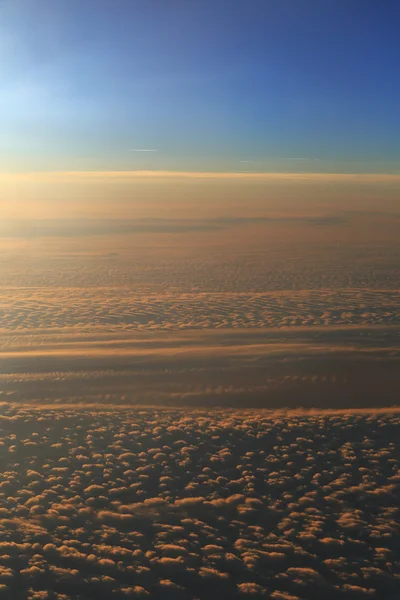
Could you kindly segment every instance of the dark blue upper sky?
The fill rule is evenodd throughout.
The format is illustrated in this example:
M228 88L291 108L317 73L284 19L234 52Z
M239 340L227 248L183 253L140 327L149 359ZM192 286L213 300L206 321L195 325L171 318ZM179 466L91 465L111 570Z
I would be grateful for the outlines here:
M139 169L205 170L370 171L398 172L400 168L399 66L400 48L400 1L392 0L131 0L4 0L0 5L0 51L3 57L0 69L0 101L2 128L0 147L2 170Z

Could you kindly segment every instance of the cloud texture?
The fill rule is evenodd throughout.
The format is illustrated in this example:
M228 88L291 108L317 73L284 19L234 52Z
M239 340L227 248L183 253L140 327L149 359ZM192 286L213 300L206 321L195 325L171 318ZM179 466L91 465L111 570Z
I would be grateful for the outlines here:
M400 595L398 506L400 477L399 458L400 419L398 413L282 413L222 411L213 412L145 409L110 411L99 408L57 410L2 404L0 423L2 467L0 486L0 589L3 597L46 598L271 598L276 600L363 599L395 600Z

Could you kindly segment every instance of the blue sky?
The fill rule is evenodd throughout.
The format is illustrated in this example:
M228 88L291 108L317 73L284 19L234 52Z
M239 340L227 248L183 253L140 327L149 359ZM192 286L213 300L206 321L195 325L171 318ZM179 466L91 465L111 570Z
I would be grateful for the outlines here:
M400 3L396 0L207 0L4 0L0 5L0 107L1 112L0 169L4 171L123 170L137 169L259 171L400 172L400 79L398 75Z

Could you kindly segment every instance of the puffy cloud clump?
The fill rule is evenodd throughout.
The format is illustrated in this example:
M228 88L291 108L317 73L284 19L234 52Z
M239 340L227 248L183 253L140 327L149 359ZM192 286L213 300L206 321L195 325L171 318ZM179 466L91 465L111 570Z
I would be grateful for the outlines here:
M395 600L400 597L399 518L400 460L399 452L400 420L399 413L291 413L275 415L264 411L198 411L133 408L110 412L103 409L41 409L2 405L3 417L0 422L0 451L2 462L0 477L0 596L7 598L51 599L88 598L134 598L187 599L270 598L274 600L336 600L358 599Z

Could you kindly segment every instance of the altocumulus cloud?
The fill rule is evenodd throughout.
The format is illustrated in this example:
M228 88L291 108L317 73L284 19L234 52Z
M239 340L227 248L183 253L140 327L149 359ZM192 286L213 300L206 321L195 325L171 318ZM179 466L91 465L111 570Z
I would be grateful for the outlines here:
M118 598L271 598L275 600L336 599L341 600L370 598L395 600L400 594L399 561L398 495L400 478L398 445L400 420L398 412L354 413L269 413L262 411L195 411L140 408L109 411L100 408L60 410L3 404L0 425L0 446L3 468L0 479L0 591L5 597L70 599L79 597Z

